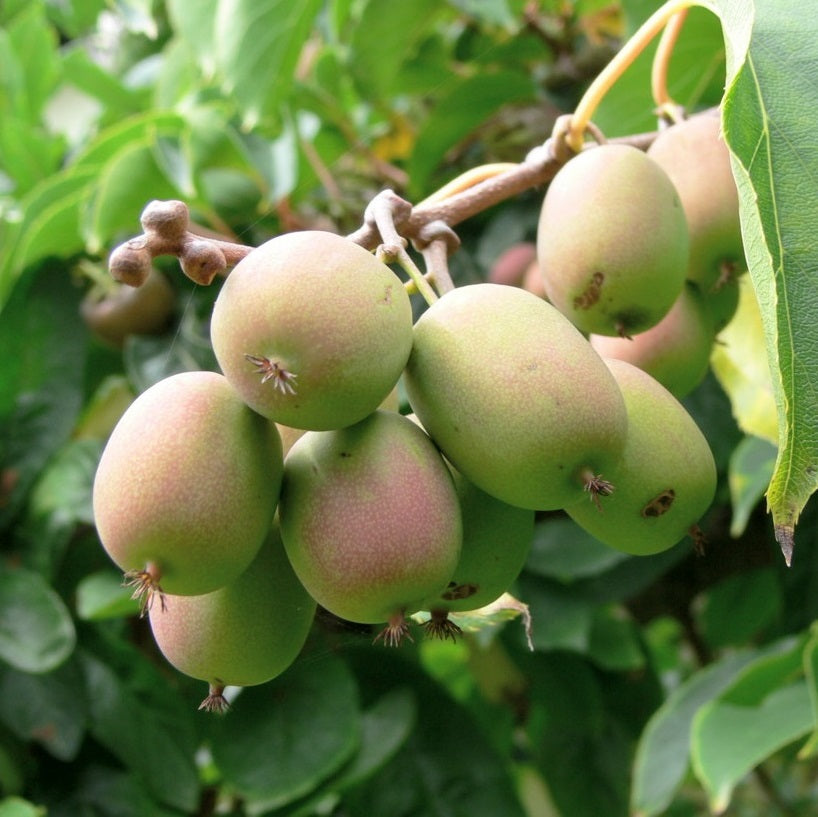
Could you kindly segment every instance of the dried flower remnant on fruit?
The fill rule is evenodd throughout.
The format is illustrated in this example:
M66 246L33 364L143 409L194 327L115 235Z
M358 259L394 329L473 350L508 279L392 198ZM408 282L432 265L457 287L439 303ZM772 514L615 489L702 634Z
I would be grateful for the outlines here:
M395 614L390 618L386 627L378 633L373 640L373 644L383 640L384 645L390 647L398 647L402 642L404 638L414 641L409 630L409 624L403 611Z
M140 617L144 617L151 609L156 597L158 596L162 611L166 611L166 604L165 595L159 583L161 573L153 563L148 563L143 570L131 570L124 573L122 586L134 589L130 598L139 602L140 610Z
M430 618L422 625L428 637L435 638L442 640L450 639L455 643L458 636L462 635L462 629L449 618L448 611L444 610L432 610L430 614Z
M648 518L659 517L669 510L675 499L676 495L674 489L666 489L660 493L646 504L641 512L642 516Z
M584 490L589 493L591 500L596 506L599 511L603 511L600 501L600 497L610 496L614 491L614 485L610 482L606 480L600 475L588 474L584 476Z
M230 704L223 695L225 687L219 683L215 683L209 685L209 691L207 696L201 703L197 709L201 710L218 714L224 714L229 710Z
M248 361L257 367L255 371L262 375L261 382L265 383L272 380L275 388L285 394L295 395L296 391L293 381L297 379L297 375L284 369L280 364L265 357L246 354L245 357Z

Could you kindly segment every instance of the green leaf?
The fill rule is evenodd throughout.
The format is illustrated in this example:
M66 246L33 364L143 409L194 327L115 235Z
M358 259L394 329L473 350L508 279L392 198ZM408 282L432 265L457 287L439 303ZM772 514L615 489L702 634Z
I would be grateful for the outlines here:
M19 283L0 322L0 397L0 450L4 468L9 469L15 480L14 488L0 509L0 529L7 525L19 510L29 490L48 459L68 438L81 406L87 339L87 331L81 321L78 310L79 292L73 285L64 267L55 263L37 269Z
M143 788L159 802L186 812L192 812L196 807L199 797L199 780L194 758L196 739L188 714L171 705L162 710L143 703L107 664L87 653L82 653L82 658L89 712L89 732L140 779Z
M718 700L705 705L694 718L691 758L695 773L709 794L710 808L718 814L727 808L735 785L758 764L780 749L809 732L812 724L811 700L806 683L800 682L775 690L759 705L751 707L729 704Z
M0 311L4 310L9 296L22 271L27 267L51 255L65 258L81 250L83 245L79 230L79 219L80 207L87 197L89 188L94 179L93 171L86 169L72 169L58 174L39 183L24 196L20 203L22 224L0 261Z
M118 114L121 116L138 112L141 102L140 95L129 88L117 77L107 71L91 58L86 49L77 47L64 52L62 64L62 79L102 103L108 115Z
M219 72L225 91L239 103L245 127L250 128L265 120L277 118L281 104L288 98L294 75L294 70L317 13L322 4L319 0L303 0L297 4L286 0L219 0L215 19L216 31L220 32L215 44L215 53Z
M331 788L341 791L358 784L372 775L385 765L408 739L416 723L418 705L416 696L411 689L398 687L384 694L374 704L364 711L361 720L361 738L360 747L352 759L342 770L338 777L332 781Z
M812 727L813 731L809 739L799 752L798 759L805 759L815 757L818 753L818 628L814 625L811 632L811 636L803 651L804 670L812 704L813 721Z
M212 747L214 760L225 780L245 798L249 814L259 814L280 807L308 794L347 762L360 746L361 725L357 685L343 661L328 654L313 658L303 657L281 675L267 684L243 690L234 703L229 716L213 724Z
M408 166L412 196L420 196L433 192L425 189L430 176L443 159L446 152L467 136L503 105L530 100L536 97L534 82L531 77L517 72L505 71L492 74L483 74L456 81L447 88L445 95L438 99L435 108L426 120L418 135Z
M43 673L51 671L68 659L76 645L76 634L71 616L65 605L57 594L38 573L21 568L7 569L0 573L0 658L11 666L24 672Z
M634 761L631 797L631 811L635 817L652 817L661 813L669 806L688 769L692 725L695 716L702 706L716 697L731 684L736 674L754 658L753 652L745 651L729 656L699 671L674 691L652 716L643 732L638 744Z
M13 796L4 798L0 802L0 817L45 817L47 812L45 807L39 806L32 803L19 797Z
M380 101L392 93L402 65L417 48L419 42L441 12L443 5L436 0L415 0L411 3L395 3L390 0L368 0L353 32L350 44L350 69L363 94L374 101Z
M554 578L566 583L578 579L601 574L615 565L628 559L628 555L607 546L586 532L570 519L558 517L537 523L531 550L526 563L526 569L539 575Z
M645 655L640 643L638 627L622 606L606 606L597 609L591 627L589 639L589 657L600 666L606 669L616 671L635 671L645 666Z
M756 436L747 436L736 446L730 459L728 478L732 508L732 516L730 532L733 537L739 537L745 530L752 511L763 496L772 475L777 451L777 447L768 441Z
M699 601L696 617L696 623L703 637L712 648L720 648L747 644L756 636L774 623L784 605L778 576L773 568L762 568L742 572L729 577L707 589Z
M192 53L207 79L212 79L216 68L215 57L215 47L216 31L215 22L219 0L205 0L192 4L187 0L166 0L167 11L174 31L183 41L188 50Z
M83 522L90 525L94 522L92 503L92 489L94 476L103 445L100 439L71 440L55 457L41 476L32 494L30 510L36 515L57 517L59 523L72 525L78 522Z
M133 234L138 231L138 215L150 199L173 199L178 197L179 190L160 167L157 161L157 153L160 137L156 136L149 141L132 141L122 148L107 162L97 177L96 184L83 221L83 233L89 252L100 253L119 231Z
M111 570L102 570L84 577L76 587L76 610L78 618L85 621L97 621L138 615L140 606L138 601L133 598L131 592L123 586L121 574Z
M733 318L720 334L711 356L711 366L720 384L730 399L733 414L739 427L747 434L756 436L775 444L778 439L777 415L771 376L766 354L762 318L749 275L744 275L739 280L739 306Z
M714 3L722 18L728 50L727 91L724 102L723 118L726 140L734 156L733 167L739 189L746 257L761 311L778 413L778 458L767 496L778 540L788 563L792 556L794 530L801 510L818 485L818 428L813 420L818 414L818 358L815 354L815 330L818 311L818 268L815 263L813 191L817 183L818 149L809 118L803 114L818 107L818 63L815 59L818 23L814 16L804 16L796 0L754 4L754 15L748 14L747 4L723 0Z
M719 20L712 12L702 8L690 8L669 65L668 84L669 93L676 102L691 110L718 104L723 93L725 70L725 49ZM658 41L657 37L624 73L603 100L594 115L593 120L607 137L622 136L656 129L655 105L651 95L651 65ZM659 1L625 0L623 4L630 33L661 5Z
M87 713L83 680L78 663L74 660L69 660L52 672L35 675L0 666L0 718L20 739L40 744L53 756L62 761L71 761L78 755L85 732Z

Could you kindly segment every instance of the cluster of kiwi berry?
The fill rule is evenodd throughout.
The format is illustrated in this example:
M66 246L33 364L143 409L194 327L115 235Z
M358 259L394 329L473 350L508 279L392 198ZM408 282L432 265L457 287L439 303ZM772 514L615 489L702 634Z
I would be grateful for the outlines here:
M306 231L281 235L250 251L235 267L219 292L211 319L211 343L222 372L188 372L166 378L142 393L122 416L103 452L94 483L94 508L100 540L142 600L160 650L180 671L210 683L205 709L223 709L225 685L255 685L276 676L295 660L307 637L317 604L343 620L383 626L376 639L395 646L409 633L407 615L428 611L427 631L444 639L458 633L449 613L480 608L504 594L521 570L532 539L535 512L562 509L601 540L628 553L649 554L670 547L689 533L714 497L716 473L708 443L676 397L679 384L630 363L601 340L634 346L672 317L685 297L702 304L730 283L741 252L730 176L724 197L706 163L720 149L709 117L670 127L646 154L632 147L605 145L585 150L562 167L545 195L538 238L538 261L547 297L489 282L458 287L437 297L415 322L406 286L392 269L363 247L331 232ZM718 204L731 212L694 217L681 182L675 185L660 164L687 136L662 153L661 142L706 122L680 175L683 183L697 172L708 182L702 206ZM400 414L393 396L401 378L413 415Z

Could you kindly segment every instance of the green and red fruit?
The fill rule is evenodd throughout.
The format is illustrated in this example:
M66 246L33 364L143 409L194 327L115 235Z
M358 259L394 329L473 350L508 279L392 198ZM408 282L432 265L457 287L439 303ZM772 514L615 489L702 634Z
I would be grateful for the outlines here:
M644 331L657 323L671 307L681 290L688 266L689 239L684 211L673 183L659 165L635 147L607 144L587 149L567 162L551 181L543 202L537 237L538 258L547 298L584 333L627 336Z
M321 231L305 231L280 235L250 252L234 269L225 282L215 302L211 324L211 342L222 372L251 408L280 424L302 429L325 430L355 424L376 409L394 387L406 363L412 344L412 315L410 301L402 282L388 267L363 248L338 235Z
M445 589L459 561L462 538L462 525L457 494L449 470L431 440L417 425L399 414L378 410L356 425L339 430L306 433L292 447L286 459L280 507L281 534L287 553L298 577L317 602L339 618L358 623L389 623L381 636L387 644L397 644L407 632L406 615L419 609L424 599Z
M720 134L721 124L718 112L695 115L662 131L646 153L664 169L677 189L686 218L690 236L690 254L687 278L699 284L705 294L723 282L725 275L746 270L739 216L738 194L731 167L729 151Z
M554 510L571 503L611 469L624 447L627 425L625 404L613 376L583 335L554 306L523 289L486 283L459 287L440 298L416 321L414 346L404 377L409 402L421 423L452 465L477 487L508 504L535 510Z
M697 524L712 502L716 487L716 466L708 443L693 419L673 395L647 373L624 361L609 359L607 363L622 390L628 410L628 433L624 454L610 472L610 478L617 488L600 507L589 501L573 503L565 509L580 526L610 547L635 555L653 554L670 548L687 535L699 536Z
M100 540L113 561L132 579L137 592L149 606L155 590L174 595L191 595L211 592L235 579L249 565L267 535L279 496L283 468L281 441L275 426L245 406L221 374L202 371L176 374L151 386L130 405L115 427L102 454L94 480L93 501L95 520Z
M220 711L227 707L222 693L227 685L248 686L264 683L282 673L295 661L308 635L317 605L295 576L281 542L278 527L274 525L270 534L251 563L238 577L222 588L202 595L188 596L166 595L164 606L156 605L150 610L150 624L158 647L168 661L183 674L208 682L211 691L199 708Z
M695 284L687 282L673 307L659 323L649 329L630 338L591 335L589 339L591 344L602 357L624 360L646 371L679 399L690 393L704 378L709 368L710 355L715 337L714 323L709 303Z

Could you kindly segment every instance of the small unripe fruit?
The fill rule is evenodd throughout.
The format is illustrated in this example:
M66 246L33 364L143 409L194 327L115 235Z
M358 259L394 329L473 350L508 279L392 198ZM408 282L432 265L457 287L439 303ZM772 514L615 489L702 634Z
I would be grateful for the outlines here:
M250 565L234 580L224 587L206 594L193 596L166 596L164 606L156 605L150 610L150 624L158 647L168 661L184 674L209 682L211 693L200 708L219 709L224 707L221 691L227 685L248 686L264 683L280 674L294 662L305 642L315 613L316 604L295 576L282 544L275 524L269 536Z
M341 236L317 230L280 235L255 249L239 262L226 280L215 303L211 323L211 340L216 357L226 377L251 407L276 422L300 429L325 430L354 424L374 411L395 385L408 358L412 341L412 314L409 298L399 277L368 251Z
M101 340L115 347L121 347L128 335L157 335L167 328L174 309L175 293L167 279L157 268L152 268L146 280L138 288L124 284L116 285L112 291L101 296L92 289L81 302L80 310L85 323Z
M149 604L153 589L184 596L211 592L236 578L252 561L269 530L279 496L283 466L280 437L274 425L249 409L220 374L202 371L177 374L156 383L133 402L116 425L101 456L93 487L93 506L99 538L109 555L122 570L133 574L137 589Z
M602 357L615 358L629 362L647 372L679 399L690 393L704 378L709 368L710 355L715 337L714 323L708 302L695 284L687 282L675 304L660 322L651 328L630 338L619 338L597 335L590 335L590 343Z
M534 242L528 241L522 241L512 245L500 254L494 262L489 272L488 281L492 283L516 286L522 286L526 272L531 264L536 258L536 246Z
M280 507L281 536L296 574L317 602L340 618L359 623L391 622L383 637L387 643L398 643L406 630L404 615L418 609L423 599L445 588L458 562L462 538L462 526L458 501L450 472L431 440L418 426L399 414L378 410L360 423L341 430L307 433L294 444L286 459Z
M576 502L566 507L568 514L587 531L607 545L630 554L647 555L663 551L677 543L687 534L696 535L698 521L712 503L716 487L716 467L709 445L695 422L682 405L662 386L648 374L624 361L610 359L606 362L621 388L628 409L628 433L624 453L609 475L616 488L600 507L589 501Z
M550 510L561 508L584 494L590 478L601 474L604 478L623 448L627 424L624 401L609 370L581 333L551 304L522 289L486 283L459 287L441 297L416 321L414 346L404 377L409 402L424 428L458 471L484 491L509 504L529 509Z
M739 272L746 269L740 225L738 194L731 168L729 151L720 134L720 116L716 113L693 116L662 131L646 153L665 170L677 189L686 218L690 236L690 254L687 278L698 283L705 295L718 284L723 275L725 263Z
M646 330L665 316L680 292L688 264L688 235L684 212L673 184L659 165L634 146L607 144L586 150L568 161L553 178L543 202L537 237L538 258L548 299L585 333L627 336Z

